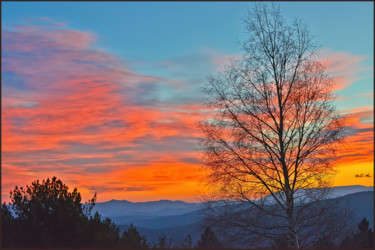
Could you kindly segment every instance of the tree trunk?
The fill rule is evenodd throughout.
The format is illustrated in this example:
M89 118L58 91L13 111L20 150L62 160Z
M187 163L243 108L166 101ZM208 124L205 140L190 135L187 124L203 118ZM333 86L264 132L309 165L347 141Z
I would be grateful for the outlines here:
M289 247L294 249L298 249L300 248L299 244L298 235L296 229L294 218L293 207L293 198L290 191L286 193L287 207L287 212L289 231Z
M296 229L294 223L292 223L292 225L290 227L290 248L300 249L298 248L300 248L299 244L298 235L296 231Z

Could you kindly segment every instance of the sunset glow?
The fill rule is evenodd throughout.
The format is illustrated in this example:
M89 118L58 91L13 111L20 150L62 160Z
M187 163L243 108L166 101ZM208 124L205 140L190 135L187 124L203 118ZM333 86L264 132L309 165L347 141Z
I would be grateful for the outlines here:
M40 16L30 15L32 10L10 18L20 5L8 2L3 4L2 39L2 201L9 201L9 192L15 185L22 186L29 185L33 180L56 176L62 180L70 187L76 187L83 195L83 200L89 199L96 191L99 202L112 199L136 201L146 201L163 199L193 201L199 201L201 185L204 173L201 163L202 156L199 145L200 131L197 124L210 112L204 105L205 97L201 90L206 76L220 71L232 58L239 57L240 53L233 42L240 37L232 37L232 50L213 43L196 44L195 52L182 45L180 53L174 50L175 43L165 38L165 47L171 46L171 55L146 57L150 48L139 45L138 51L119 53L119 46L110 47L111 43L103 27L89 26L82 20L88 16L70 20L70 15L52 16L58 5L34 5ZM334 181L334 186L355 185L373 186L374 164L373 150L374 140L373 117L373 41L367 41L370 51L361 53L341 45L338 39L336 47L324 47L320 50L321 60L336 82L337 107L347 118L346 137L339 150L339 158L336 163L337 174ZM127 23L122 24L144 29L142 32L152 31L153 27L145 28L145 24ZM241 29L241 13L236 9L235 19ZM373 25L367 22L363 33L373 31ZM196 32L191 39L203 39L203 32ZM220 31L223 38L230 27L225 27ZM152 49L158 51L158 36ZM122 33L121 29L113 27L113 33ZM130 3L122 2L124 9ZM174 10L184 9L175 5ZM95 3L80 3L84 6ZM190 20L186 17L178 22Z

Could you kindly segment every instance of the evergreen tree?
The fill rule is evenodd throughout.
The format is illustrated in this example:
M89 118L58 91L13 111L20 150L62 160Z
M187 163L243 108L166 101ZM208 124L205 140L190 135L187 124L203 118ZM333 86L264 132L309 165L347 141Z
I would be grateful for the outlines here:
M118 238L118 230L110 220L101 221L99 213L93 217L89 217L96 200L96 195L86 204L81 204L81 196L76 188L70 193L68 186L54 176L52 179L43 180L42 182L36 181L32 182L31 186L26 186L26 188L16 186L10 193L11 202L9 204L9 209L5 204L1 207L2 213L2 240L2 247L30 247L39 248L46 247L50 248L55 247L89 247L104 246L109 247L115 245Z
M85 242L91 241L91 246L98 247L113 247L117 245L119 241L119 230L113 222L108 218L102 220L100 215L97 211L94 216L90 216L90 218L82 229L85 230L84 234L87 238Z
M287 249L289 245L288 240L288 236L285 234L283 234L281 235L274 240L274 247L278 249Z
M153 249L168 249L172 248L172 240L170 237L167 241L167 239L166 235L162 234L161 234L158 239L158 242L153 244Z
M188 249L194 248L193 247L192 239L190 235L190 234L188 234L181 246L181 248Z
M373 248L374 246L374 233L370 227L369 229L369 222L365 219L367 218L363 218L363 220L358 224L358 228L356 232L351 235L345 237L341 243L339 248Z
M136 228L131 224L127 231L124 231L120 240L120 246L124 248L146 249L149 248L149 246L146 239L144 235L142 237Z
M221 248L222 246L222 245L210 227L206 227L206 228L200 239L197 244L196 248Z
M328 249L326 248L331 249L336 248L336 246L332 240L331 239L331 238L325 235L322 235L318 240L314 247L315 248L321 248Z
M14 218L8 206L5 203L1 205L1 222L2 230L1 234L2 243L1 247L15 247L17 246L16 242L17 242L16 236L21 232L17 232L16 220Z

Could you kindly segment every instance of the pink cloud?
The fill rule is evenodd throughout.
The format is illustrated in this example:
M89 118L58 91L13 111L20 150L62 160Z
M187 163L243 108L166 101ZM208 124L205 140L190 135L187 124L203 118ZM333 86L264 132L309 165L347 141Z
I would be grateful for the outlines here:
M2 109L3 183L3 199L8 199L8 190L15 185L28 183L37 178L45 178L57 175L69 184L84 188L84 194L92 194L94 186L108 187L102 197L110 198L112 190L116 190L118 198L133 187L149 197L156 194L167 195L168 189L179 190L182 194L197 177L202 175L199 165L200 156L196 149L196 142L190 142L201 136L197 124L208 111L197 101L187 104L158 101L156 105L133 105L153 83L162 83L179 93L189 89L185 81L180 79L170 79L140 74L129 68L115 56L95 47L96 36L87 31L79 31L52 25L32 26L16 26L12 31L3 29L3 55L2 60L3 72L17 76L16 80L5 76L3 82ZM332 59L327 59L327 63L341 77L353 76L358 69L347 75L345 70L361 60L354 59L349 63L341 64ZM238 55L223 55L212 53L205 59L219 69ZM356 116L352 123L361 128L363 121ZM129 183L120 185L113 185L109 183L125 181ZM169 62L161 64L167 67L177 65ZM369 134L361 134L360 141ZM196 62L196 57L186 63ZM343 60L349 55L340 55ZM174 178L173 184L167 180Z
M355 55L345 52L337 52L327 49L323 49L318 51L318 55L319 59L326 68L335 82L335 86L334 91L342 90L350 86L354 82L360 79L358 73L368 70L360 63L367 58L361 55Z
M211 62L215 65L215 70L220 72L224 70L226 66L228 66L233 62L242 58L242 56L237 54L231 54L227 55L216 55L211 58Z
M168 152L155 152L151 149L138 149L141 138L150 138L147 143L168 146L163 140L175 136L176 140L183 136L196 136L195 122L201 117L195 107L184 107L178 104L179 109L174 109L165 104L154 106L134 106L131 102L139 97L134 94L134 87L147 85L153 82L166 82L171 85L175 84L174 80L139 74L126 67L117 57L95 48L95 36L88 32L51 27L27 26L16 26L13 31L3 30L3 72L17 76L17 80L5 76L3 83L4 89L2 101L3 106L2 115L3 122L2 131L3 165L3 199L7 200L9 188L22 184L28 183L37 178L46 178L55 175L78 187L85 181L92 181L92 186L106 186L109 181L123 181L110 173L114 170L129 169L149 165L155 160L163 158ZM178 164L180 158L187 157L192 149L176 152L172 157L174 163ZM100 171L109 171L110 178L96 178ZM164 168L161 163L154 168ZM73 144L80 144L74 149ZM129 150L118 150L124 147Z
M317 52L317 59L325 66L327 71L333 79L335 83L334 91L340 90L344 89L348 87L354 82L360 79L359 73L363 72L369 69L362 65L361 66L361 62L366 59L366 56L359 55L355 55L345 52L338 52L327 49L322 49ZM225 67L230 65L232 61L240 60L242 56L238 54L230 54L224 55L214 51L208 49L208 52L211 58L211 62L214 66L217 72L223 71Z

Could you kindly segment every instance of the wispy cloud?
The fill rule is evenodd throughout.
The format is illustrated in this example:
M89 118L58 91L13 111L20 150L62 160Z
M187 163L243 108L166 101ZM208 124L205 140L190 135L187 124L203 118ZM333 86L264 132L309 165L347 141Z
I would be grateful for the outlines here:
M350 86L351 84L360 79L359 73L365 72L368 68L361 63L366 59L366 56L359 55L355 55L345 52L336 52L329 49L323 49L318 52L318 58L327 69L330 75L333 79L335 83L335 91L342 90Z
M365 106L363 107L359 107L351 110L347 110L342 112L346 119L347 125L346 123L345 133L346 137L345 137L344 142L340 147L339 153L340 159L337 164L344 165L348 165L356 163L369 163L369 164L373 162L373 141L374 137L373 116L373 106Z
M153 197L177 199L194 197L194 189L204 175L200 163L201 156L198 150L198 139L201 135L197 125L208 110L202 104L205 100L200 88L204 84L207 73L221 70L235 55L227 55L210 50L178 57L159 63L138 63L151 67L159 67L161 73L157 75L139 73L133 63L124 62L117 57L96 46L97 35L92 32L70 29L66 25L43 19L32 25L16 26L2 30L2 120L2 198L7 201L11 187L30 183L32 180L50 177L55 175L64 180L71 186L77 186L88 199L94 192L99 192L99 200L118 199L149 200ZM372 159L373 125L368 122L372 119L372 108L364 107L349 111L348 140L350 147L344 147L341 154L342 161L366 162ZM356 78L355 74L363 68L352 67L364 58L342 53L331 52L325 63L344 81L339 88L347 86Z
M105 175L123 169L148 165L166 155L174 147L175 159L188 157L193 148L184 147L178 150L179 141L183 145L184 137L196 135L195 123L199 117L199 111L180 105L171 108L166 101L163 106L163 100L158 100L158 105L152 106L153 91L158 91L158 84L170 84L168 79L147 75L139 74L128 68L117 57L95 47L96 36L89 32L69 29L65 27L27 25L29 26L15 26L7 30L3 30L3 56L2 61L4 77L3 81L4 91L2 100L3 108L2 117L4 122L2 127L3 161L3 199L7 199L9 189L15 185L29 182L36 178L45 178L52 175L57 175L79 186L95 177L96 181L90 186L105 186L107 181L119 180L116 176L106 179L96 179L98 174ZM141 190L136 182L132 187L120 189L124 192ZM170 168L161 164L153 167L159 169ZM86 193L96 191L91 187Z
M366 177L373 177L369 174L371 173L363 174L365 173L359 173L361 174L357 174L353 177L359 178Z

